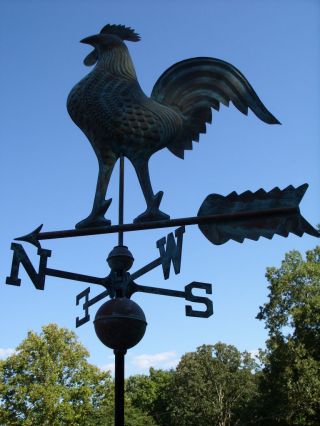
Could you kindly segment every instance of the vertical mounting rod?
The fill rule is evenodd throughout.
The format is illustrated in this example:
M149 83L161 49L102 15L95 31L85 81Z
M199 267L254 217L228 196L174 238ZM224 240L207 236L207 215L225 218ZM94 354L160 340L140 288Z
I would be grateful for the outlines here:
M114 403L115 401L114 412L114 426L124 426L124 366L125 356L126 350L120 350L114 349L115 359L115 398Z
M121 153L120 158L120 164L119 185L119 225L123 225L124 215L124 157ZM119 231L118 236L118 244L119 246L123 246L123 231Z

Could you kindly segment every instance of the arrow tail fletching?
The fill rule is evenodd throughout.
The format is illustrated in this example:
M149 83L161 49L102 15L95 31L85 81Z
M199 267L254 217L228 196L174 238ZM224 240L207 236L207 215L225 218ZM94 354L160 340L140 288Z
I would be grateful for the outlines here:
M246 239L258 240L261 236L270 239L276 234L286 237L291 233L301 236L306 233L320 238L319 232L308 223L300 213L299 204L305 193L308 187L307 183L295 188L291 185L281 191L277 186L267 193L263 188L255 192L247 191L241 194L233 192L226 196L222 196L218 194L210 194L204 201L199 209L198 216L223 215L223 220L213 220L210 222L198 225L201 231L209 241L216 245L220 245L232 240L242 243Z

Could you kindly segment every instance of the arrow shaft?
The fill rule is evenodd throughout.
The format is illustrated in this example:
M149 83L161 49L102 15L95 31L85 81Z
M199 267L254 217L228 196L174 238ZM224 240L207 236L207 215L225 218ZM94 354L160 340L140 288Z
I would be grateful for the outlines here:
M257 211L247 211L210 215L173 219L150 222L142 223L136 223L115 225L103 227L95 228L73 229L57 231L40 232L33 236L37 240L43 240L65 238L104 234L119 233L162 228L173 227L185 225L193 225L209 223L218 223L222 221L229 222L240 220L276 215L285 215L294 214L299 211L299 207L289 207L285 208L273 208ZM23 237L21 237L16 239L29 241Z
M110 291L106 290L104 291L93 298L89 300L84 305L85 307L89 307L93 305L99 301L103 299L109 295L109 292Z
M139 285L134 283L130 290L130 297L133 293L137 292L141 292L160 295L178 297L184 298L187 296L186 295L185 291L181 291L162 288L146 286Z
M45 275L61 278L78 281L94 284L104 285L104 283L105 279L92 276L75 273L59 270L50 268L46 268L45 271Z
M131 274L131 278L133 281L140 277L141 276L155 268L161 265L162 263L161 257L158 258L146 265L135 272Z

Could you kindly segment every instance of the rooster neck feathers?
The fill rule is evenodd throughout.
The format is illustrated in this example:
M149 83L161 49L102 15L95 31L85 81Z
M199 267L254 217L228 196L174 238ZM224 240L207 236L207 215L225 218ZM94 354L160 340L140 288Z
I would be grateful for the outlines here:
M99 49L98 60L96 68L95 67L96 72L100 72L104 70L110 74L124 78L137 80L137 78L134 66L130 55L128 49L123 43L117 46L110 49L104 49L103 47Z

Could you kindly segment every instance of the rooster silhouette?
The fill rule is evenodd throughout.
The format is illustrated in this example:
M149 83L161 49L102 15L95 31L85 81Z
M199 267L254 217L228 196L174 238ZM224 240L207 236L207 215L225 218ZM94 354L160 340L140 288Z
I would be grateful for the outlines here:
M99 34L84 38L81 42L91 45L94 49L84 60L84 64L88 66L95 65L94 69L71 89L67 102L67 109L72 119L88 138L98 159L99 173L92 210L88 217L77 224L76 228L107 226L112 222L104 217L111 202L106 196L109 181L114 166L120 155L128 158L134 166L147 206L146 211L138 216L133 222L157 221L170 218L158 208L164 192L160 191L154 194L149 175L148 163L151 156L156 152L166 147L177 157L184 158L184 150L192 150L192 141L199 141L200 134L206 132L206 123L211 123L212 117L211 107L219 111L220 102L228 107L230 100L242 114L248 114L248 107L263 121L269 124L279 124L278 120L268 111L242 73L229 63L211 57L196 57L176 63L163 73L155 84L150 97L146 96L139 85L133 63L124 41L138 42L141 38L133 29L120 25L107 25L102 28Z

